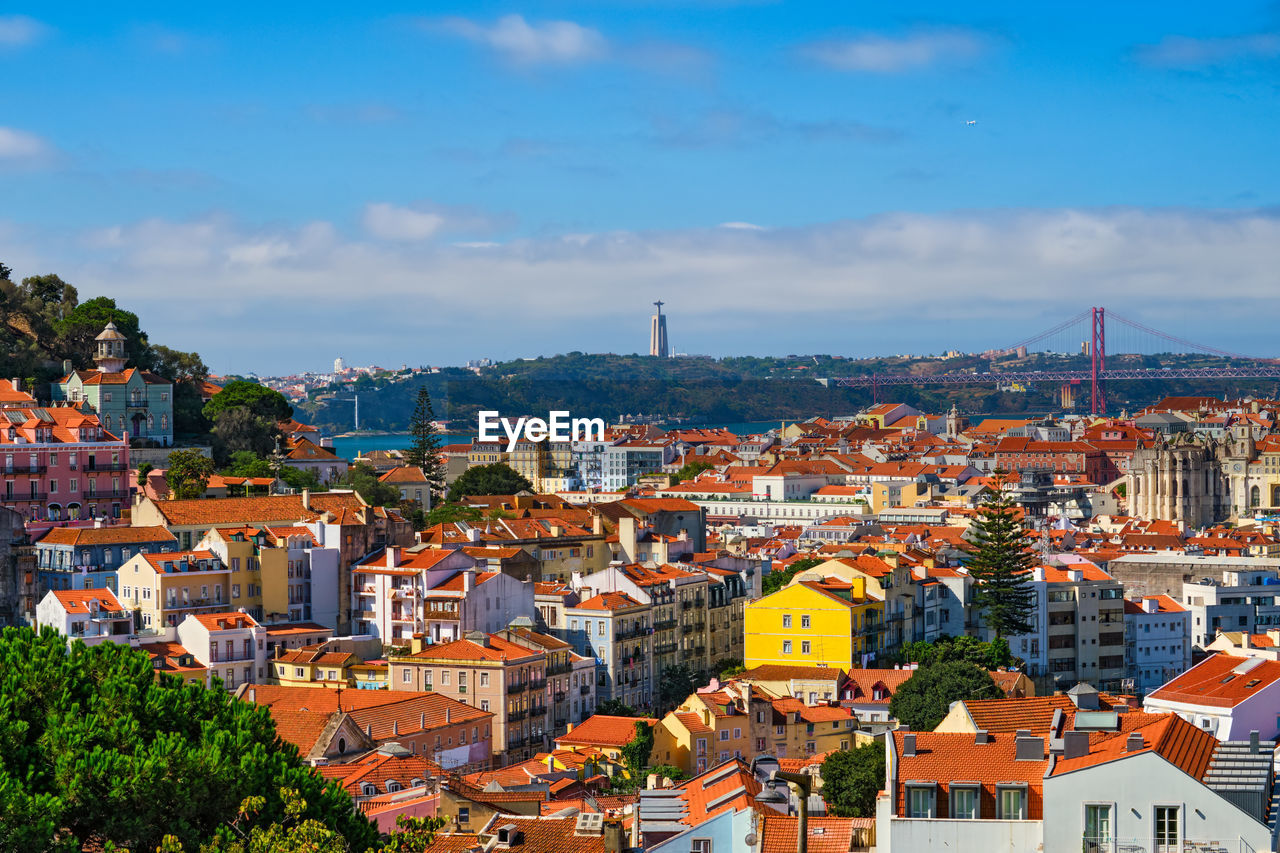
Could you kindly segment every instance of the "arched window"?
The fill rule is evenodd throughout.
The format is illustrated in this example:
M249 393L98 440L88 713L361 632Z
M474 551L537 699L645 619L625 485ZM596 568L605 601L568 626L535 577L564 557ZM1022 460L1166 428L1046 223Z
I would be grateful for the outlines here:
M1260 506L1260 488L1256 485L1250 488L1250 506L1255 508Z
M397 780L388 780L386 783L386 788L387 792L396 792L402 790L402 786Z
M162 431L167 431L168 427L168 419L167 414L162 414L161 419L161 427Z
M1272 495L1271 506L1273 507L1280 506L1280 486L1273 486L1272 491Z
M338 743L338 748L340 753L346 753L346 743L345 738L339 738Z

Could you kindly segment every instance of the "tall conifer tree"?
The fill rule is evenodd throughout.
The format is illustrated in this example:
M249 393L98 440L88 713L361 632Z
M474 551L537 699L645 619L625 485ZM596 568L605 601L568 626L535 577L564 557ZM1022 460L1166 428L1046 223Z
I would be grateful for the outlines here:
M967 565L976 582L973 604L981 610L986 625L999 637L1028 633L1033 629L1031 619L1035 610L1035 595L1030 583L1032 570L1036 563L1032 540L1022 523L1014 499L1003 489L1008 477L1003 472L996 472L994 492L984 501L974 522L972 540L977 550Z
M405 455L407 463L422 470L427 482L431 498L444 494L446 474L444 462L441 457L441 443L439 435L433 423L434 413L430 395L425 385L419 386L415 408L410 425L410 432L413 440Z

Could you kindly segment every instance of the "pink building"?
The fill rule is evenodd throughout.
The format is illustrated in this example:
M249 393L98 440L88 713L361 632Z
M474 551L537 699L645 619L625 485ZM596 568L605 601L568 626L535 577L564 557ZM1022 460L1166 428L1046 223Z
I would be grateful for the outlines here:
M28 521L71 521L94 518L118 518L130 502L127 437L119 437L103 429L96 415L70 406L48 407L16 405L6 402L0 410L0 470L3 474L3 506L19 511Z

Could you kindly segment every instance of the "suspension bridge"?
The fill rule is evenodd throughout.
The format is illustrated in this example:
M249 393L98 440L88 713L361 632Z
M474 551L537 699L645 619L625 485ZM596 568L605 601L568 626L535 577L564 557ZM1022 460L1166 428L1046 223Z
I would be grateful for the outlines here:
M892 374L876 373L832 380L839 387L871 389L876 400L882 387L997 384L1061 383L1064 405L1074 397L1075 389L1083 383L1089 383L1091 414L1102 415L1107 411L1106 383L1110 381L1185 379L1231 379L1280 378L1280 363L1272 359L1260 359L1200 344L1163 332L1100 307L1092 307L1045 331L1000 350L991 351L983 355L1025 357L1031 352L1073 353L1077 346L1090 360L1090 368L1082 370L1008 370L927 374ZM1107 368L1107 317L1113 322L1112 343L1121 345L1117 354L1133 354L1145 352L1194 353L1250 361L1248 365L1224 367Z

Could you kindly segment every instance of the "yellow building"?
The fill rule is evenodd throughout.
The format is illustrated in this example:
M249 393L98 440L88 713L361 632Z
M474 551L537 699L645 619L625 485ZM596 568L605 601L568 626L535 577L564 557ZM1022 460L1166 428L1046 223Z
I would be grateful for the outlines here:
M152 554L136 554L117 570L117 597L124 607L140 613L140 623L143 630L177 626L188 614L197 615L225 611L229 605L229 567L209 550Z
M745 604L745 665L749 668L768 664L833 667L838 670L862 666L863 655L873 653L883 617L883 601L874 597L863 578L798 581L772 594Z
M356 655L346 652L325 650L324 643L281 652L268 663L271 670L270 683L286 686L345 688L355 686L353 668L362 662Z

